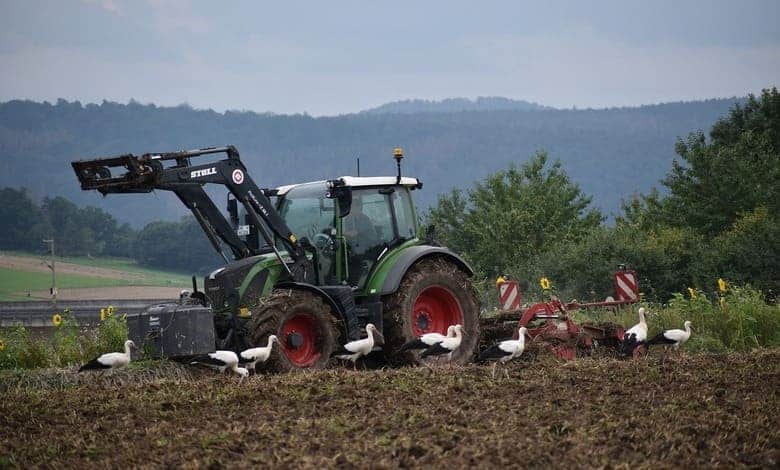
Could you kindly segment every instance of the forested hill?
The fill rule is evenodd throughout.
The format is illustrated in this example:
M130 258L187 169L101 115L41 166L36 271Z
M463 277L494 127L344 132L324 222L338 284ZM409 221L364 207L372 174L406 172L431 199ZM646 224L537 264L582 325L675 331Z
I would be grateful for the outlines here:
M396 101L363 111L363 113L379 114L384 113L397 113L410 114L424 112L441 112L519 110L524 111L533 110L554 109L523 100L516 100L500 97L479 97L474 100L463 98L453 98L436 101L419 99Z
M36 197L62 195L79 204L92 204L110 211L119 221L139 226L154 219L173 219L185 213L178 199L168 194L110 196L104 199L94 193L82 192L69 164L71 160L128 153L142 153L229 144L237 145L256 182L265 187L355 173L355 158L360 157L362 175L394 173L392 147L401 146L405 148L404 173L420 177L426 183L417 200L424 207L434 203L438 195L455 187L465 188L492 172L527 161L533 153L541 149L563 162L564 169L607 215L618 210L621 199L636 191L647 192L671 169L676 139L693 131L706 130L732 107L736 99L716 100L597 110L507 110L434 113L363 113L333 117L314 118L306 115L282 115L194 110L186 106L161 108L150 105L110 103L83 105L60 100L57 104L13 101L0 104L0 187L28 187Z

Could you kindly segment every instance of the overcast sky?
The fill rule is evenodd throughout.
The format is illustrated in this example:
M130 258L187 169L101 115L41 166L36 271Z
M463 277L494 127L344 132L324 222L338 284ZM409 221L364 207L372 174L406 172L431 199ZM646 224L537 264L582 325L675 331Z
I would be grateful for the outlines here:
M197 108L227 109L331 115L354 112L398 99L497 96L528 100L555 107L602 107L744 95L778 83L780 75L780 1L547 1L531 2L509 1L300 1L75 0L0 0L0 101L21 98L52 101L58 98L100 103L103 99L172 105L187 103Z

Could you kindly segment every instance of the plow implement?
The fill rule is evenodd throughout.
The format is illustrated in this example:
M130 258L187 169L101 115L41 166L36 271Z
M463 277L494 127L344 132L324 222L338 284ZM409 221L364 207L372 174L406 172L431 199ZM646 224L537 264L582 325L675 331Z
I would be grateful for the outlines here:
M590 356L595 348L602 348L618 351L626 329L613 322L593 322L577 323L571 317L571 312L579 309L602 308L616 308L633 304L639 301L637 276L635 271L627 270L622 266L615 274L616 299L611 297L602 302L580 303L576 301L564 303L557 299L536 303L528 307L521 307L521 295L518 283L514 281L506 281L498 284L498 292L501 308L497 316L481 320L486 336L494 336L505 330L507 325L511 325L516 340L518 326L526 327L531 344L545 349L557 357L567 360L572 360L579 356Z

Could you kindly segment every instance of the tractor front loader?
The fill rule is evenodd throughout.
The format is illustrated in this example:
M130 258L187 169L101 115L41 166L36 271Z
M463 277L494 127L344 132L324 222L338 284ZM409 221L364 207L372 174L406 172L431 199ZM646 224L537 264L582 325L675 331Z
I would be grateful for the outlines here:
M360 338L367 323L375 323L387 340L378 355L392 363L413 363L421 361L416 353L397 353L403 343L430 331L444 334L450 324L464 324L464 343L454 360L462 364L472 358L479 340L479 305L471 282L472 270L464 260L446 248L418 236L418 220L410 193L423 187L419 179L401 176L402 150L396 149L397 176L379 177L345 177L260 190L251 177L234 146L167 153L153 153L76 161L71 164L84 190L96 190L105 195L117 193L145 193L160 189L175 193L196 218L214 248L227 263L206 276L203 291L198 291L195 279L190 301L208 312L209 323L194 328L202 339L188 343L173 318L191 312L178 304L155 307L154 317L146 316L135 334L156 340L158 354L168 356L196 354L215 347L233 349L263 344L271 333L280 338L280 352L273 354L268 366L277 370L325 367L338 343ZM227 219L203 189L206 184L222 185L228 190ZM239 205L243 210L244 224L240 224ZM196 345L180 351L180 344Z

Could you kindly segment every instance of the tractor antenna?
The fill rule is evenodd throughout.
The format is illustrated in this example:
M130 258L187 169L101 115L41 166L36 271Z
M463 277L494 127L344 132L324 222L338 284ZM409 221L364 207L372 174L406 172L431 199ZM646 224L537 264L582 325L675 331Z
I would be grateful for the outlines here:
M395 161L396 159L397 167L397 179L396 184L400 184L401 180L401 161L403 158L403 152L402 148L398 147L394 149L393 154Z
M356 158L357 162L357 175L359 178L360 174L360 161L359 157Z

